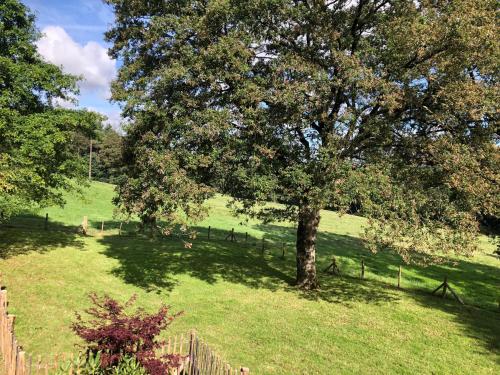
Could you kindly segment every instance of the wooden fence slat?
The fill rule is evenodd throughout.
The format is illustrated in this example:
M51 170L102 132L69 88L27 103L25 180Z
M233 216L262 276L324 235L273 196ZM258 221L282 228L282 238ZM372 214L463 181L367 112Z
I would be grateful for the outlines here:
M36 374L39 375L42 367L42 359L41 355L38 355L37 365L36 370Z
M26 375L26 361L25 352L23 351L19 351L17 356L16 375Z

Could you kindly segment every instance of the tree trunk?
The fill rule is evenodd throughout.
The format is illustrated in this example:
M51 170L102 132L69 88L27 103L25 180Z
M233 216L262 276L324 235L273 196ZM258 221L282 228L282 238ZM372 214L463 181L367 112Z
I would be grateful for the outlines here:
M296 282L298 286L304 289L316 289L319 285L317 279L315 258L316 244L316 236L320 218L319 210L307 208L305 209L300 209L297 232L297 240L296 245L297 275Z

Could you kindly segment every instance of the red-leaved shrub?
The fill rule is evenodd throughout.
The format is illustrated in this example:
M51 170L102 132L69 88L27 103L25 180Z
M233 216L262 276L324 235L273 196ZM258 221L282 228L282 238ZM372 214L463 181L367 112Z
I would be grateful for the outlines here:
M76 314L76 321L71 327L87 344L87 351L94 353L101 352L101 367L106 368L114 366L125 356L131 356L136 357L138 361L146 370L149 374L158 375L168 374L170 369L178 367L183 360L182 356L173 354L160 356L156 355L163 342L156 339L159 334L168 327L171 323L180 313L169 315L169 306L162 305L156 314L146 314L142 309L138 309L134 314L129 315L124 311L135 303L136 295L132 296L125 304L121 304L107 295L100 297L93 292L89 296L94 306L84 311L93 318L85 322L80 314Z

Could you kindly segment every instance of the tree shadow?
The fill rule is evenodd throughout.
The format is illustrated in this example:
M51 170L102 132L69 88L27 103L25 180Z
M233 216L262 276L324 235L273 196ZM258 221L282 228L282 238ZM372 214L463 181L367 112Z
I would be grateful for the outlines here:
M360 276L361 263L363 259L367 271L381 278L394 280L395 285L399 266L403 266L403 282L413 289L423 289L429 291L438 286L447 275L449 283L465 294L464 298L468 304L496 310L498 302L500 302L500 267L474 262L464 257L446 260L438 264L423 266L412 264L405 264L402 259L396 252L389 250L379 252L375 254L369 251L365 246L362 239L350 236L340 235L328 232L319 232L317 240L317 265L319 270L326 268L331 262L332 255L336 257L344 274L354 277ZM295 232L293 228L276 225L257 225L258 230L266 231L266 238L274 243L275 251L279 251L279 247L282 242L286 243L289 247L294 245Z
M320 290L311 294L302 292L294 287L295 275L295 254L286 254L282 258L282 253L270 248L270 243L266 243L263 253L260 239L249 236L245 237L240 235L237 241L224 240L229 232L211 228L211 239L197 237L191 248L185 248L183 242L174 238L165 238L160 240L114 236L104 236L98 240L106 247L104 255L118 260L119 264L111 273L127 282L151 292L172 291L177 284L179 275L187 275L211 284L223 281L239 284L255 289L265 289L273 291L280 289L295 293L306 299L319 299L330 302L346 303L356 301L371 303L386 302L396 298L392 293L388 293L382 288L372 289L362 285L357 285L333 278L324 281Z
M294 229L270 225L258 229L266 229L264 252L262 252L262 238L256 238L241 232L235 232L236 241L230 242L229 231L211 228L209 241L207 228L198 227L199 237L193 241L193 248L185 248L181 240L174 238L151 239L136 237L105 236L98 240L105 245L104 255L118 260L119 264L111 273L127 282L151 292L173 291L179 282L179 276L188 275L211 284L223 281L244 285L253 289L284 290L307 300L335 303L351 306L356 302L375 304L392 302L397 303L402 297L414 299L420 305L449 313L462 328L465 334L483 342L488 350L497 352L499 348L500 329L498 313L471 306L461 306L454 300L432 296L429 289L425 290L413 289L401 290L378 279L359 280L359 261L364 259L371 272L384 277L395 277L401 260L397 254L389 253L372 254L365 249L361 240L354 237L329 233L320 233L318 240L319 255L318 266L321 287L318 291L306 292L294 288L295 254L289 251L282 258L282 246L284 242L290 251L294 237ZM420 278L436 279L436 286L446 273L451 280L457 279L456 285L466 286L470 290L491 297L496 284L488 285L492 279L482 281L479 277L499 271L493 267L461 260L455 265L438 265L425 268L414 266L417 273L413 278L418 282ZM341 257L343 266L348 272L341 277L322 273L333 255Z
M450 316L462 329L463 334L472 339L482 343L485 349L497 355L497 363L500 364L500 315L498 311L493 311L473 306L464 306L459 304L454 300L432 296L423 291L413 291L411 294L413 299L420 305L435 310L441 310ZM429 315L429 319L433 319L433 315Z
M264 232L264 252L262 252L262 239L247 235L239 229L235 233L236 241L225 240L230 231L211 228L211 239L208 240L207 227L195 227L199 234L193 242L192 248L185 248L183 241L178 238L118 235L106 233L96 239L105 246L103 254L118 261L118 265L111 272L125 282L154 293L172 292L178 284L180 276L187 275L211 284L223 281L244 285L253 289L282 290L308 300L353 306L357 302L373 304L396 302L404 297L413 299L420 305L449 314L463 329L464 334L483 343L485 348L495 353L499 351L500 330L499 313L469 306L464 307L451 300L431 296L429 291L414 289L401 291L380 280L362 280L358 278L360 260L364 259L367 267L371 272L381 277L394 278L401 260L397 254L386 252L373 255L363 247L363 242L358 238L326 232L318 233L318 269L321 287L318 291L304 292L294 288L295 258L293 248L295 240L295 228L276 225L257 225L253 227ZM410 276L405 274L405 280L417 283L430 279L436 280L436 287L446 274L452 285L477 294L477 301L498 294L499 268L460 259L455 265L445 264L427 267L405 266L405 270L416 271ZM38 227L28 225L29 229L0 226L0 259L34 251L43 252L59 247L70 246L84 249L82 238L72 227L59 223L51 222L48 231L43 229L43 220ZM340 278L321 272L330 262L332 254L339 258L344 276ZM119 221L107 222L105 230L119 227ZM283 242L287 250L283 260L282 254ZM24 224L30 218L24 218Z
M320 272L331 263L331 257L335 256L340 263L343 274L342 281L337 277L321 275L320 280L323 289L332 289L327 295L321 295L322 291L304 294L305 298L326 300L330 302L345 302L353 291L359 288L366 288L366 296L371 292L375 294L381 289L389 294L391 290L398 293L404 293L421 305L448 313L463 329L465 335L485 343L485 348L496 353L500 353L500 316L497 305L500 301L500 267L471 261L466 258L452 259L443 263L429 266L405 265L398 254L389 250L374 254L367 249L361 239L349 236L344 236L326 232L319 232L317 240L317 267ZM464 293L462 297L468 305L464 307L450 297L440 298L431 294L432 289L440 284L446 275L452 286ZM268 238L276 242L285 241L291 242L294 238L293 228L281 227L277 225L261 225L259 229L268 231ZM399 290L395 287L399 265L403 265L404 283L412 284L409 289ZM380 280L359 280L362 259L370 273L380 276ZM389 285L383 280L393 279L395 284ZM428 286L435 279L435 286Z
M84 244L82 240L82 235L78 233L78 228L74 226L69 226L62 223L51 221L45 228L45 219L34 215L23 215L14 218L7 223L0 225L0 259L6 259L14 256L36 252L43 253L54 249L58 247L75 247L82 250L84 249Z

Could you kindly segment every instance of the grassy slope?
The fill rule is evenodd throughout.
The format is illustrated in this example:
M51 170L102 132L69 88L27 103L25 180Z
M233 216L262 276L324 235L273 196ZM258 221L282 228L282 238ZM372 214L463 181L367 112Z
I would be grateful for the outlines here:
M246 364L255 374L348 373L493 373L499 370L499 314L495 310L500 282L499 260L483 253L472 259L457 259L457 266L436 266L425 269L404 266L403 292L393 288L399 259L390 253L371 256L363 248L358 236L363 219L350 216L339 218L332 212L323 212L318 248L319 269L325 268L332 253L338 257L345 277L341 279L321 274L322 288L318 293L303 294L289 286L294 274L293 227L274 225L263 226L253 222L242 225L227 213L223 197L211 201L211 217L199 225L201 234L191 249L185 249L178 240L152 240L141 238L117 237L116 230L84 239L69 232L0 228L0 269L8 286L11 311L17 315L16 333L29 352L44 354L70 351L77 340L68 328L76 311L88 306L85 296L89 291L106 292L122 300L136 292L141 306L150 310L165 302L186 313L171 328L176 334L194 328L225 358L234 364ZM85 214L98 228L100 220L112 221L112 186L94 183L84 203L70 197L66 209L52 208L48 210L52 230L64 225L78 225ZM461 307L451 300L432 297L422 291L436 286L446 273L466 302L483 307ZM240 234L237 243L222 241L226 231L232 227L239 233L249 232L249 241L245 244ZM359 274L359 258L365 256L368 280L361 281L352 276ZM41 226L43 221L23 218L20 223ZM288 252L284 261L281 257L281 242L287 243ZM262 256L260 250L262 236L267 239L266 254ZM206 240L206 228L210 224L213 229L211 242ZM106 228L118 225L105 222Z

